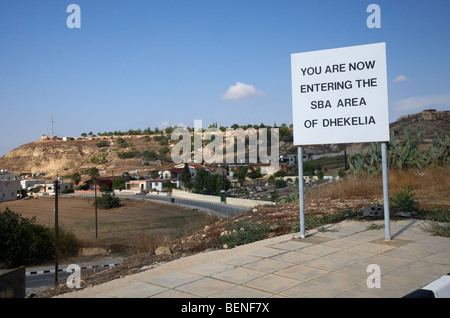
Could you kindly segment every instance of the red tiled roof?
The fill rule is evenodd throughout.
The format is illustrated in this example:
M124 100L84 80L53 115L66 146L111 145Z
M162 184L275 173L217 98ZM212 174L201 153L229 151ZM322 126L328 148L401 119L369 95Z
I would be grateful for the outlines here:
M179 173L183 171L183 168L174 168L167 171L171 172L178 173Z

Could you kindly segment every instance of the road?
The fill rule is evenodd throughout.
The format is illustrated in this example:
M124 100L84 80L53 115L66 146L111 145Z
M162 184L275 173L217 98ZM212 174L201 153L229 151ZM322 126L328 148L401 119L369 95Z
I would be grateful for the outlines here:
M26 294L36 293L55 286L55 267L53 266L51 267L40 267L26 268ZM115 259L107 263L101 262L80 264L81 272L81 278L106 270L120 263L121 259ZM58 284L65 284L69 275L72 274L66 271L67 265L61 265L58 269Z
M130 194L118 194L116 195L122 198L141 199L170 203L182 206L187 206L191 208L196 208L207 211L212 214L220 218L227 217L232 217L241 214L250 208L221 203L218 203L203 201L187 199L184 198L154 195L142 195L138 194L134 195ZM94 194L66 194L61 196L94 196Z

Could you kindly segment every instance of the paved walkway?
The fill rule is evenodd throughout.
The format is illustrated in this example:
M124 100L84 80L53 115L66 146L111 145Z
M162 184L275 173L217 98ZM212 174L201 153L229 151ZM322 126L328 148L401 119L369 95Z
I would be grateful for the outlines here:
M345 222L328 226L325 230L308 232L305 239L298 238L298 234L285 235L226 250L220 250L198 254L163 264L140 273L60 296L69 298L76 297L88 298L97 297L141 298L154 297L173 298L177 297L186 298L260 298L273 297L304 298L365 297L400 298L420 288L450 272L450 238L432 236L421 228L423 221L410 219L391 222L392 241L384 241L384 228L378 229L371 224L383 225L385 221L365 222ZM370 264L381 271L380 288L376 288L377 278L370 279L375 274ZM373 289L368 287L368 282L376 285Z

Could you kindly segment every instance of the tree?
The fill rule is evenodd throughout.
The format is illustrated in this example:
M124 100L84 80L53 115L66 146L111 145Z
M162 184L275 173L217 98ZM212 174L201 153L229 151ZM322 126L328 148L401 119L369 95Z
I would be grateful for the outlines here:
M96 204L99 209L110 209L118 207L122 206L121 205L120 200L121 202L120 198L110 194L102 194L102 196L96 200L98 201L96 202L93 203L94 208Z
M73 173L70 177L70 178L74 183L77 187L78 185L81 180L81 174L78 172Z
M275 172L274 176L275 178L284 177L286 174L287 173L283 170L277 170L279 171Z
M249 174L248 172L248 177L252 179L253 180L259 178L263 177L262 176L261 172L261 168L259 167L258 166L255 170L251 165L250 170Z
M176 185L170 181L169 180L165 181L162 185L163 189L165 188L172 189L176 187Z
M157 170L152 170L150 173L150 178L153 179L158 179L159 175L159 171Z
M247 175L248 166L240 166L238 170L236 171L235 171L234 175L235 177L241 185L242 187Z
M13 212L6 207L4 211L0 213L0 265L8 267L17 267L23 265L30 265L45 261L51 260L53 256L54 236L54 230L46 227L42 225L36 224L36 217L30 219L21 217L21 215ZM73 235L60 228L60 240L59 251L62 256L71 256L78 251L78 243Z
M95 179L99 177L99 172L98 168L94 167L89 169L88 174L91 179Z
M185 163L181 176L181 179L183 183L185 186L185 188L187 184L190 183L191 179L191 174L190 172L188 163Z
M124 178L122 177L119 178L114 180L113 183L113 188L117 190L121 190L126 188L126 182Z
M203 194L214 195L220 193L221 189L226 191L230 188L231 184L228 178L223 178L223 176L219 174L209 174L209 172L201 168L197 174L196 179L193 186L194 192Z

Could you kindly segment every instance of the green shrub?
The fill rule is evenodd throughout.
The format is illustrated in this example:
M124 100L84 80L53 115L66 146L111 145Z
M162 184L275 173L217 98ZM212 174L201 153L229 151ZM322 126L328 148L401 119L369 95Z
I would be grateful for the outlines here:
M270 227L269 224L265 223L257 224L244 221L240 221L237 223L233 224L232 228L229 230L230 234L226 235L221 235L220 237L222 244L226 244L230 248L239 245L251 243L265 238L266 235Z
M106 184L102 185L101 185L99 189L101 193L102 192L106 192L111 191L111 186Z
M100 209L109 209L116 208L121 206L121 202L120 198L119 198L114 195L108 194L102 194L102 196L101 197L97 197L97 207ZM93 206L95 207L96 203L94 200Z
M54 255L54 230L36 223L36 218L24 218L17 214L7 208L2 212L0 212L0 264L5 267L14 267L32 265L51 260ZM59 227L59 256L66 257L76 255L78 250L79 244L74 235Z
M103 147L109 147L110 145L108 141L104 140L101 141L97 143L96 142L96 146L100 148Z
M413 188L411 184L407 186L402 188L395 193L390 198L389 196L390 205L394 210L406 212L416 211L419 207L419 202L415 199L415 195L413 192Z
M140 154L140 152L138 151L118 151L117 154L118 157L122 159L131 158L132 158Z

